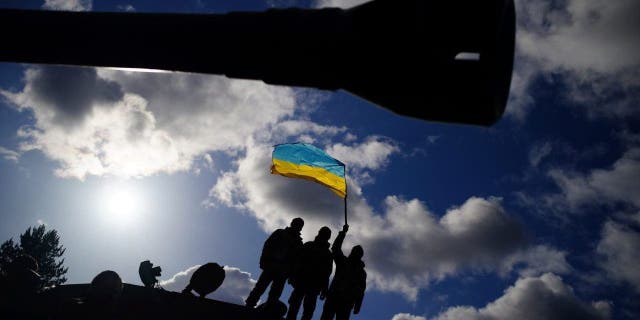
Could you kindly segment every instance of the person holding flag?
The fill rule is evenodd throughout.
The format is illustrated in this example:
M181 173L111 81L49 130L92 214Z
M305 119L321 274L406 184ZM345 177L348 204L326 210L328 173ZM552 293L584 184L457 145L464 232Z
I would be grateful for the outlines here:
M300 178L316 182L327 187L336 194L344 199L344 214L345 224L331 247L331 254L336 266L336 272L332 282L327 292L321 292L321 299L326 298L321 318L323 320L331 320L335 317L339 320L349 319L351 312L359 314L366 287L366 274L362 258L364 254L363 248L358 245L353 247L348 258L343 254L341 247L349 227L347 223L347 197L346 168L345 164L330 156L322 150L310 144L304 143L288 143L276 145L272 154L272 162L271 173L293 178Z
M353 309L353 314L359 314L366 289L366 279L367 275L364 269L365 264L362 260L364 253L363 249L359 244L353 247L348 257L343 254L341 247L349 227L345 224L342 231L340 231L331 248L334 261L336 265L336 271L328 291L321 316L321 320L333 320L334 316L338 320L348 320ZM325 297L321 296L321 299Z

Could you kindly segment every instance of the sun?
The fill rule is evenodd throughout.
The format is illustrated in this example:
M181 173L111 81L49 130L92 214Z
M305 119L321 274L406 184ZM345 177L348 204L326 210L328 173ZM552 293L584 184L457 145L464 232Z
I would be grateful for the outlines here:
M104 188L102 196L101 207L107 221L120 226L128 226L135 223L141 215L141 212L144 208L144 199L142 192L133 186L125 184L116 184Z

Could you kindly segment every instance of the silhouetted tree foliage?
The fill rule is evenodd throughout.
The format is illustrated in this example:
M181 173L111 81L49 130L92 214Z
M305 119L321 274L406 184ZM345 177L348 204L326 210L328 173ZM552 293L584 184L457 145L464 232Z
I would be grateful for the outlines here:
M14 243L13 239L6 240L0 247L0 272L5 273L9 264L16 257L21 254L26 254L30 255L36 259L38 264L38 273L41 274L43 287L63 284L67 280L65 276L69 268L63 267L64 259L62 257L66 249L59 243L60 237L55 229L47 231L45 225L40 225L36 227L29 227L24 233L20 235L20 243Z
M10 264L21 252L18 245L13 242L13 239L9 239L3 243L0 247L0 276L4 276L8 269Z

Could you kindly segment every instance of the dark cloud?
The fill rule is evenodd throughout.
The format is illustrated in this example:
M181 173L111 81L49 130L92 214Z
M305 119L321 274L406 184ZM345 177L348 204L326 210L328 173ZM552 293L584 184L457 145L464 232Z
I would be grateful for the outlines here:
M197 159L210 152L221 151L233 152L242 149L247 139L291 115L296 107L296 96L291 88L270 86L258 81L232 80L224 77L175 73L150 73L118 71L111 69L77 68L54 66L38 66L26 69L24 89L16 93L0 89L0 94L20 110L33 112L35 124L21 128L18 134L23 141L21 150L41 150L48 157L59 162L60 166L55 172L59 176L83 179L87 175L145 176L161 172L170 173L195 169Z
M122 99L124 95L122 88L115 82L99 78L95 69L91 68L85 68L58 66L39 66L27 77L31 77L29 82L32 98L43 106L50 108L55 113L53 120L59 124L70 125L82 120L91 112L95 104L107 104L114 103Z

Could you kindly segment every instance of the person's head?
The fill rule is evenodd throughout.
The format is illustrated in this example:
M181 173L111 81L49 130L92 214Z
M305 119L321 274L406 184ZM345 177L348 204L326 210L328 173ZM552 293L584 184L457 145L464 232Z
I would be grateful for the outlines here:
M323 226L319 231L317 236L316 239L322 241L329 241L329 240L331 236L331 231L329 227Z
M292 220L290 226L293 230L300 232L301 232L302 229L304 225L304 221L302 218L298 217Z
M360 245L357 245L353 247L349 256L350 259L355 259L359 260L362 259L363 255L364 254L363 249Z

